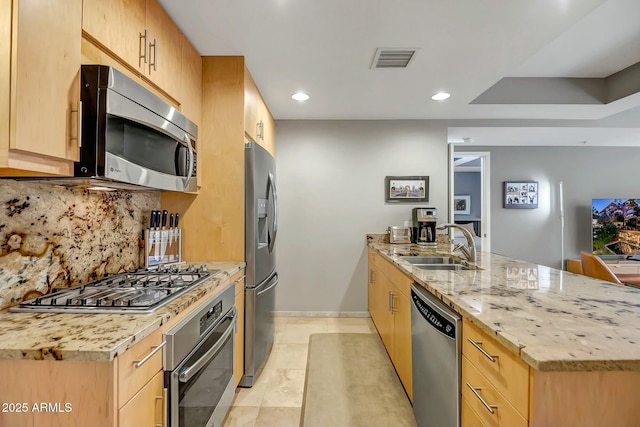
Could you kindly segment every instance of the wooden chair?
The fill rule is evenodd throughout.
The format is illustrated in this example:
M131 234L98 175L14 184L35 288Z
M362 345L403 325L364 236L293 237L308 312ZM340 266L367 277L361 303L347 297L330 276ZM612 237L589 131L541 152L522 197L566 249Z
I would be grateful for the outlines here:
M603 260L597 256L591 254L581 250L581 262L583 274L590 277L618 284L622 284L621 280L614 274Z

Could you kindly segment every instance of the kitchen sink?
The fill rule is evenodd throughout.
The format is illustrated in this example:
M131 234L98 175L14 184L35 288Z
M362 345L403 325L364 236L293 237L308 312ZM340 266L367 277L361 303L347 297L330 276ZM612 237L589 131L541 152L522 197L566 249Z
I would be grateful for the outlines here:
M424 270L471 270L474 269L463 264L414 264L414 267Z
M455 258L444 256L408 256L400 258L403 260L415 265L420 264L428 265L449 264L455 264L461 262Z
M426 270L470 270L475 269L466 265L456 258L444 256L408 256L400 258L408 262L414 266L414 267Z

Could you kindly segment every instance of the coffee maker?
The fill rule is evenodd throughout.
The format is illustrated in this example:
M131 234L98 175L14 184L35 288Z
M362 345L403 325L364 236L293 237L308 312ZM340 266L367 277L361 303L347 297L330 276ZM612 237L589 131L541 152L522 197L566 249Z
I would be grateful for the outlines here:
M436 208L431 208L413 208L412 213L413 224L415 232L415 241L418 245L425 246L437 246L436 238L436 234L437 212Z

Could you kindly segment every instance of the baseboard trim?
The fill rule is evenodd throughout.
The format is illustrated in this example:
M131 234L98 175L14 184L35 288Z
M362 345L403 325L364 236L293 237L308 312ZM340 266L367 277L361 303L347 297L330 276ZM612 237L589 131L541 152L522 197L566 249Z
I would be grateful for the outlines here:
M274 316L277 317L344 317L363 318L370 317L369 312L365 311L351 311L345 312L323 311L274 311Z

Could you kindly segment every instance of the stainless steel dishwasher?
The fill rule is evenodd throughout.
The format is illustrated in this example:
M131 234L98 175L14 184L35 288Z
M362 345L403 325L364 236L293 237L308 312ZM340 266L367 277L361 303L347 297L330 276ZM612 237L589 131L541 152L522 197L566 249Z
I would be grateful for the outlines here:
M413 391L413 409L418 427L458 427L460 423L460 394L461 346L460 342L461 328L461 318L419 285L411 284L412 369Z

